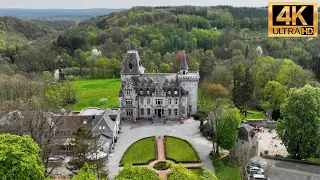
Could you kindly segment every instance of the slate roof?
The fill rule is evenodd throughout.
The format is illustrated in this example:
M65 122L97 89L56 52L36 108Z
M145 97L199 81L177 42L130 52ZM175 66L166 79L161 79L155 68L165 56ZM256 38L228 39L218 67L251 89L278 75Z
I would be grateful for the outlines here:
M188 70L189 69L188 66L186 58L186 56L184 55L181 63L180 70Z
M60 118L60 120L58 120L62 122L62 124L58 126L57 130L60 131L66 131L73 132L77 130L77 128L81 127L83 126L91 129L93 124L93 121L92 116L80 116L76 115L78 116L57 116L54 118ZM86 124L84 124L84 121L86 121Z
M239 132L238 135L238 139L248 141L253 137L254 129L253 127L247 124L241 124L239 128L238 127Z

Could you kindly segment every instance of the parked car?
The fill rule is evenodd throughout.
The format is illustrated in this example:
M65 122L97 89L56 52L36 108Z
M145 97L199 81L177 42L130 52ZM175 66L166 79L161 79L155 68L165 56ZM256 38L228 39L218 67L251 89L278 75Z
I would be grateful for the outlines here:
M260 164L257 162L250 162L247 164L247 168L248 170L252 167L256 167L261 168Z
M250 172L251 176L255 174L264 174L264 170L262 168L256 167L252 167L249 169L249 174Z
M265 175L261 174L254 174L252 179L255 180L270 180L270 178L267 178Z

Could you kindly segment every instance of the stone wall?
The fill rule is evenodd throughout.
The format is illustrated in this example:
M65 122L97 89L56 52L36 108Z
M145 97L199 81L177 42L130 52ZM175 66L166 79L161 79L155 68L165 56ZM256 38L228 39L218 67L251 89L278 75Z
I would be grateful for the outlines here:
M249 120L244 123L248 124L252 126L258 126L270 129L274 129L277 121L261 120Z

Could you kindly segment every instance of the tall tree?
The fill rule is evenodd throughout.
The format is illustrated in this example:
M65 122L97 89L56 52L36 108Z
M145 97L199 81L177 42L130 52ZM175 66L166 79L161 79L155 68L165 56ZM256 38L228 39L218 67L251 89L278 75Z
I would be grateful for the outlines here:
M320 143L320 135L319 131L320 127L320 88L315 88L307 85L302 88L295 88L290 90L288 97L282 105L281 108L281 114L283 115L283 119L278 122L276 126L276 130L278 134L290 155L294 156L298 158L304 158L311 157L315 155L319 149Z
M216 152L219 156L219 147L221 147L224 149L230 150L232 148L236 145L236 140L238 137L238 128L241 122L240 113L238 109L234 108L235 109L230 109L226 111L223 115L219 116L216 120L216 134L214 138L214 140L216 143Z

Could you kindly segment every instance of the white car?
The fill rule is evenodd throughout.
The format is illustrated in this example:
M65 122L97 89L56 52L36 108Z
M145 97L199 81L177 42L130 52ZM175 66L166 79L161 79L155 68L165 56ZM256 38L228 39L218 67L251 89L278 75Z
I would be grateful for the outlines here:
M260 174L254 174L252 179L255 180L269 180L271 179L264 176L266 175Z
M249 172L251 175L256 174L264 174L264 170L262 168L256 167L251 167L249 170Z

